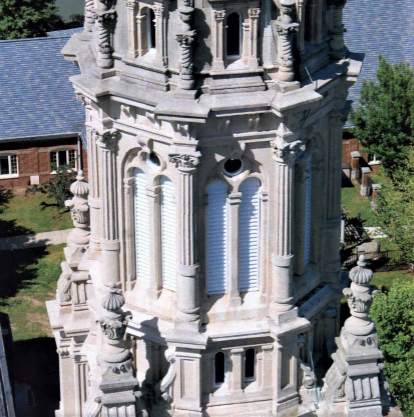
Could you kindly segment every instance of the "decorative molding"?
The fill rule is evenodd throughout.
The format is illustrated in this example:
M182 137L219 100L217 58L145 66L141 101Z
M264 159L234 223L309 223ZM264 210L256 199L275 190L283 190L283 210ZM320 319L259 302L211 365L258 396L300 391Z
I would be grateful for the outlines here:
M201 153L199 151L189 154L169 154L169 161L175 164L176 168L180 170L186 171L190 171L196 168L196 167L200 162Z

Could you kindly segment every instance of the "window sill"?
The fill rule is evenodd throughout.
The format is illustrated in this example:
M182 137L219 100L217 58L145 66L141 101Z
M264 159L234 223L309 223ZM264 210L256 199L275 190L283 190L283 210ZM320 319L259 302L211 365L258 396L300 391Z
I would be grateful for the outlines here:
M372 162L368 162L368 165L372 166L373 165L381 165L381 161L370 161Z
M67 170L67 173L75 172L77 171L76 168L71 169ZM52 171L51 170L50 175L56 175L57 173L57 171Z
M6 175L0 175L0 179L5 179L18 178L19 176L19 174L8 174Z

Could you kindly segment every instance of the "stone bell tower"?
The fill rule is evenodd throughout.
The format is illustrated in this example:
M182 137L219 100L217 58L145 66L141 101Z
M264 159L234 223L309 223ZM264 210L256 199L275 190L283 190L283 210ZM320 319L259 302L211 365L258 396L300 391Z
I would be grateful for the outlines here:
M75 92L85 106L89 165L89 187L84 186L82 197L87 203L87 242L70 240L56 299L47 305L60 356L61 404L56 416L192 416L265 416L304 415L317 406L324 360L335 348L334 339L339 333L339 305L341 286L341 269L339 253L342 127L345 119L342 111L349 87L355 82L361 67L361 57L348 52L343 41L342 0L86 0L85 5L85 30L73 36L62 52L66 59L77 61L82 73L71 78Z

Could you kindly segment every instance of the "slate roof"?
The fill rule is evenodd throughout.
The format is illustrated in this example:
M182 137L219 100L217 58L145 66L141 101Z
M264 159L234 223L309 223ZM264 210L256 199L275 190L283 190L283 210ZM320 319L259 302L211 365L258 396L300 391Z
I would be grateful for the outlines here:
M344 10L344 24L346 29L345 40L346 45L351 52L366 53L361 73L357 83L351 88L348 99L355 101L353 105L357 105L363 80L376 80L376 73L378 66L378 55L383 55L389 62L396 63L402 61L409 62L414 66L414 0L395 0L391 1L379 0L348 0Z
M57 135L72 135L81 132L84 124L84 110L82 104L77 101L71 84L67 78L80 73L79 69L73 62L65 61L60 52L71 36L71 33L55 33L54 36L42 38L32 38L17 40L5 40L0 42L0 141L19 138L41 138Z

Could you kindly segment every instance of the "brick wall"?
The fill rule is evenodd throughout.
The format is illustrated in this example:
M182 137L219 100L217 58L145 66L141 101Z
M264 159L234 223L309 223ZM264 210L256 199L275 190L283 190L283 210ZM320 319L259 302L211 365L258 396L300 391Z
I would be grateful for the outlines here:
M5 155L17 155L18 161L18 174L17 178L5 178L0 176L0 186L17 189L16 191L24 189L30 185L30 177L38 175L41 184L52 176L51 171L50 152L54 151L74 149L77 153L78 148L76 136L71 138L66 138L45 140L33 141L24 141L0 143L0 156ZM87 179L87 157L85 149L81 146L82 166Z

